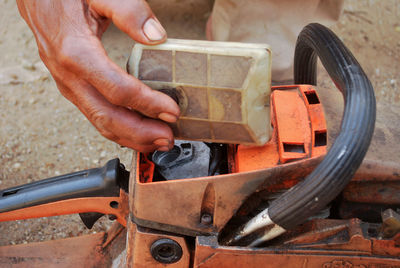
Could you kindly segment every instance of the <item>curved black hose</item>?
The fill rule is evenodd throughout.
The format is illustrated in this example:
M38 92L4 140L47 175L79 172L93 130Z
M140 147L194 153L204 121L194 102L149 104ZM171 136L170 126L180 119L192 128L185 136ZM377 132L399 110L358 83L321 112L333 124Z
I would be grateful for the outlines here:
M374 130L376 111L375 97L372 85L359 64L352 54L332 31L319 24L313 23L303 29L298 38L295 51L294 66L294 78L296 84L316 84L316 64L318 56L337 88L342 92L345 104L340 133L324 159L314 171L303 181L272 202L269 208L269 215L273 222L284 228L289 229L304 222L309 217L321 210L339 194L351 179L363 160L369 146Z

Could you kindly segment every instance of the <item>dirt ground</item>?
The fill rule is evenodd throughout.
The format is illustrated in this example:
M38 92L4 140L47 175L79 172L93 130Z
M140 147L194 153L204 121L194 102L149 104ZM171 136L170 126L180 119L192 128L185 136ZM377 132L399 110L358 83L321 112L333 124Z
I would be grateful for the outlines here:
M40 61L33 36L23 20L19 17L15 1L9 0L0 0L0 168L0 189L6 188L61 174L102 165L108 160L117 157L129 168L132 151L120 147L102 137L77 109L60 95L49 73ZM400 0L369 0L357 1L347 0L340 22L332 28L354 54L366 71L375 89L378 101L381 105L400 106ZM74 236L104 230L111 223L106 219L101 220L92 230L86 230L77 215L65 216L0 223L0 245L25 243ZM148 0L151 6L167 30L169 37L192 39L205 39L204 28L213 4L212 0L194 1L172 0L167 2L160 0ZM112 26L106 33L103 39L104 44L111 57L123 67L134 43Z

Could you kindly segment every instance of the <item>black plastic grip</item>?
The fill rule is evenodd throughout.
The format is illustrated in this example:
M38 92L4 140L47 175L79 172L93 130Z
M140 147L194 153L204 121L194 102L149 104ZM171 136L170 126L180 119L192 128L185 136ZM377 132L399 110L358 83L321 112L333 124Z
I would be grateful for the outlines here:
M294 60L294 74L295 84L311 84L316 85L316 65L318 56L333 81L344 97L344 110L340 133L324 159L311 174L307 176L305 180L295 186L271 203L269 210L269 217L276 223L284 228L289 229L303 222L322 209L338 195L351 179L361 163L368 149L373 134L376 114L376 106L373 88L369 80L359 64L352 54L332 31L322 25L314 23L305 27L300 34L297 41Z
M92 197L104 197L119 196L121 188L127 191L128 185L129 172L121 165L119 159L114 159L107 162L105 166L101 167L72 173L42 180L19 186L14 187L0 191L0 213L23 208L35 206L47 203L75 198Z

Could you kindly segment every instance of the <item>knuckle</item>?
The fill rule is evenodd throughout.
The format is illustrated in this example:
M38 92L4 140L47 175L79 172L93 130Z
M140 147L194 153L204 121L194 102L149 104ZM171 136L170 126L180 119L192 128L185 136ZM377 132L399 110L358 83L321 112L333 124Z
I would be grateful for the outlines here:
M109 127L111 122L111 120L108 115L105 112L99 111L92 113L91 117L96 126L102 129L105 129Z
M133 108L141 110L143 110L143 106L144 107L149 104L149 100L145 97L146 95L145 93L147 89L145 85L141 83L137 83L133 88L131 91L131 95L129 99L129 105Z
M95 111L90 114L90 117L92 122L97 129L101 135L108 139L115 141L118 141L118 137L111 131L110 130L112 127L112 119L106 112L102 111Z
M57 64L61 66L66 68L70 68L74 66L74 60L73 60L71 55L66 50L62 50L58 52L56 56L56 60Z
M62 43L56 54L56 59L55 59L58 64L66 68L74 68L79 60L79 54L83 53L82 48L76 47L77 42L68 38L62 42Z
M142 92L142 85L135 83L132 84L132 82L122 78L121 79L115 80L108 86L108 98L110 102L116 105L127 107L134 109L140 108L142 104L141 100Z
M129 100L129 96L127 88L125 86L124 87L120 81L114 81L108 84L108 98L111 103L117 105L125 106L128 102Z

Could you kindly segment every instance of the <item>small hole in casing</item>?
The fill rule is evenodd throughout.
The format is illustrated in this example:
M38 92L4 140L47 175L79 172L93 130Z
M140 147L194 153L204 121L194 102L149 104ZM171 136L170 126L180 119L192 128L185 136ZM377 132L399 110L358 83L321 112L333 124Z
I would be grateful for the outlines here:
M310 105L319 104L320 102L318 97L315 91L308 91L304 92L308 102Z
M110 207L117 209L119 207L119 203L117 201L113 201L111 202L110 203Z
M284 152L299 153L305 153L305 151L304 144L297 144L283 143L284 151Z

